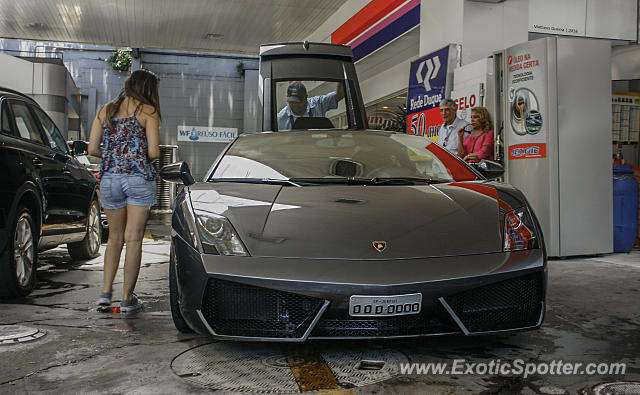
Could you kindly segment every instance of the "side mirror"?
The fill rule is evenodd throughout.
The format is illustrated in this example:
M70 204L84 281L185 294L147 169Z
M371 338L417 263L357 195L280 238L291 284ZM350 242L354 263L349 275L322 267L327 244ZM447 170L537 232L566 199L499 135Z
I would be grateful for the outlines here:
M504 167L499 163L483 159L479 162L471 165L477 170L485 177L490 180L496 180L500 178L504 175Z
M170 164L163 167L160 172L160 177L164 180L168 182L178 183L182 182L186 186L193 185L195 181L192 176L188 164L185 162L175 162L177 163Z
M77 140L73 142L71 146L72 152L74 156L78 156L87 155L88 153L88 145L83 141Z

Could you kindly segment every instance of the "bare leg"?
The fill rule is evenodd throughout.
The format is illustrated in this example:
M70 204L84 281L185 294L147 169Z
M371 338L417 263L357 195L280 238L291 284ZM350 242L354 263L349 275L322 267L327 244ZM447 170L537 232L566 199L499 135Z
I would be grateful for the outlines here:
M112 285L118 269L121 253L124 242L125 225L127 218L126 208L122 208L115 210L104 210L106 214L109 227L109 232L106 250L105 252L104 263L103 286L102 293L112 293Z
M127 205L127 216L126 227L124 233L124 237L126 248L124 274L124 283L123 296L122 300L128 301L132 298L132 294L135 287L141 263L142 242L149 211L149 207L129 205Z

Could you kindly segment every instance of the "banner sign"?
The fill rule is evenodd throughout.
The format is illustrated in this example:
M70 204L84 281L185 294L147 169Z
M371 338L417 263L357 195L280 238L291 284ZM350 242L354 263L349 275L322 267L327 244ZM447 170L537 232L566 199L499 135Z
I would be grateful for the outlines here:
M528 19L529 24L528 28L529 32L577 36L585 37L586 25L587 0L537 0L529 2Z
M507 132L509 133L509 140L508 154L509 160L522 159L545 158L546 154L547 129L548 115L546 107L546 80L547 76L545 44L544 40L537 40L512 47L506 50L507 62L507 85L506 90L508 94Z
M478 106L483 106L481 100L482 96L483 82L478 81L476 84L466 84L463 86L455 89L451 92L451 96L458 106L457 115L460 118L470 123L471 121L471 108Z
M528 14L528 31L552 35L559 35L633 41L637 41L637 32L638 4L637 0L537 0L529 1Z
M353 52L353 61L356 62L381 48L388 43L419 26L420 22L420 0L373 0L331 34L331 43L349 45Z
M458 107L457 114L458 117L470 123L471 119L471 108L478 106L484 106L484 86L487 80L488 70L493 68L493 60L485 58L458 68L454 69L454 86L450 96L456 102Z
M238 129L236 128L213 127L201 126L186 126L180 125L176 128L178 129L177 141L204 142L228 143L234 140L238 135Z
M411 63L410 70L407 105L407 133L427 137L437 142L438 128L443 122L439 109L440 101L446 97L447 79L450 47L448 46L421 58Z

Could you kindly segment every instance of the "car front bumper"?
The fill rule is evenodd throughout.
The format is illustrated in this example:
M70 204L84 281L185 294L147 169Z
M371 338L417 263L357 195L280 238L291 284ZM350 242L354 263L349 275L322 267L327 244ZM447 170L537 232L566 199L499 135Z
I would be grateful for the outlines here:
M354 260L254 257L234 257L200 254L178 237L174 236L176 252L178 285L180 292L179 304L182 314L191 327L198 332L225 339L270 341L301 341L318 338L381 338L423 336L462 333L466 335L486 334L507 331L534 329L541 325L545 309L546 279L546 259L542 250L432 258L358 261ZM370 295L383 296L411 294L422 294L422 307L420 313L387 317L354 317L349 315L349 300L352 295Z

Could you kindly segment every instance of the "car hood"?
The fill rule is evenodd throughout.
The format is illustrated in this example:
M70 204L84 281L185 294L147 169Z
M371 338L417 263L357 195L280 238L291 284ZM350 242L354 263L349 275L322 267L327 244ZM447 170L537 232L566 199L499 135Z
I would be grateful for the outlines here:
M481 183L468 182L429 185L393 186L328 185L299 187L274 185L231 183L198 184L191 188L190 195L194 208L223 215L229 219L252 256L364 259L395 259L460 255L501 252L502 245L500 206L505 204L498 197L496 189ZM380 252L374 246L375 242L384 242L385 248Z

